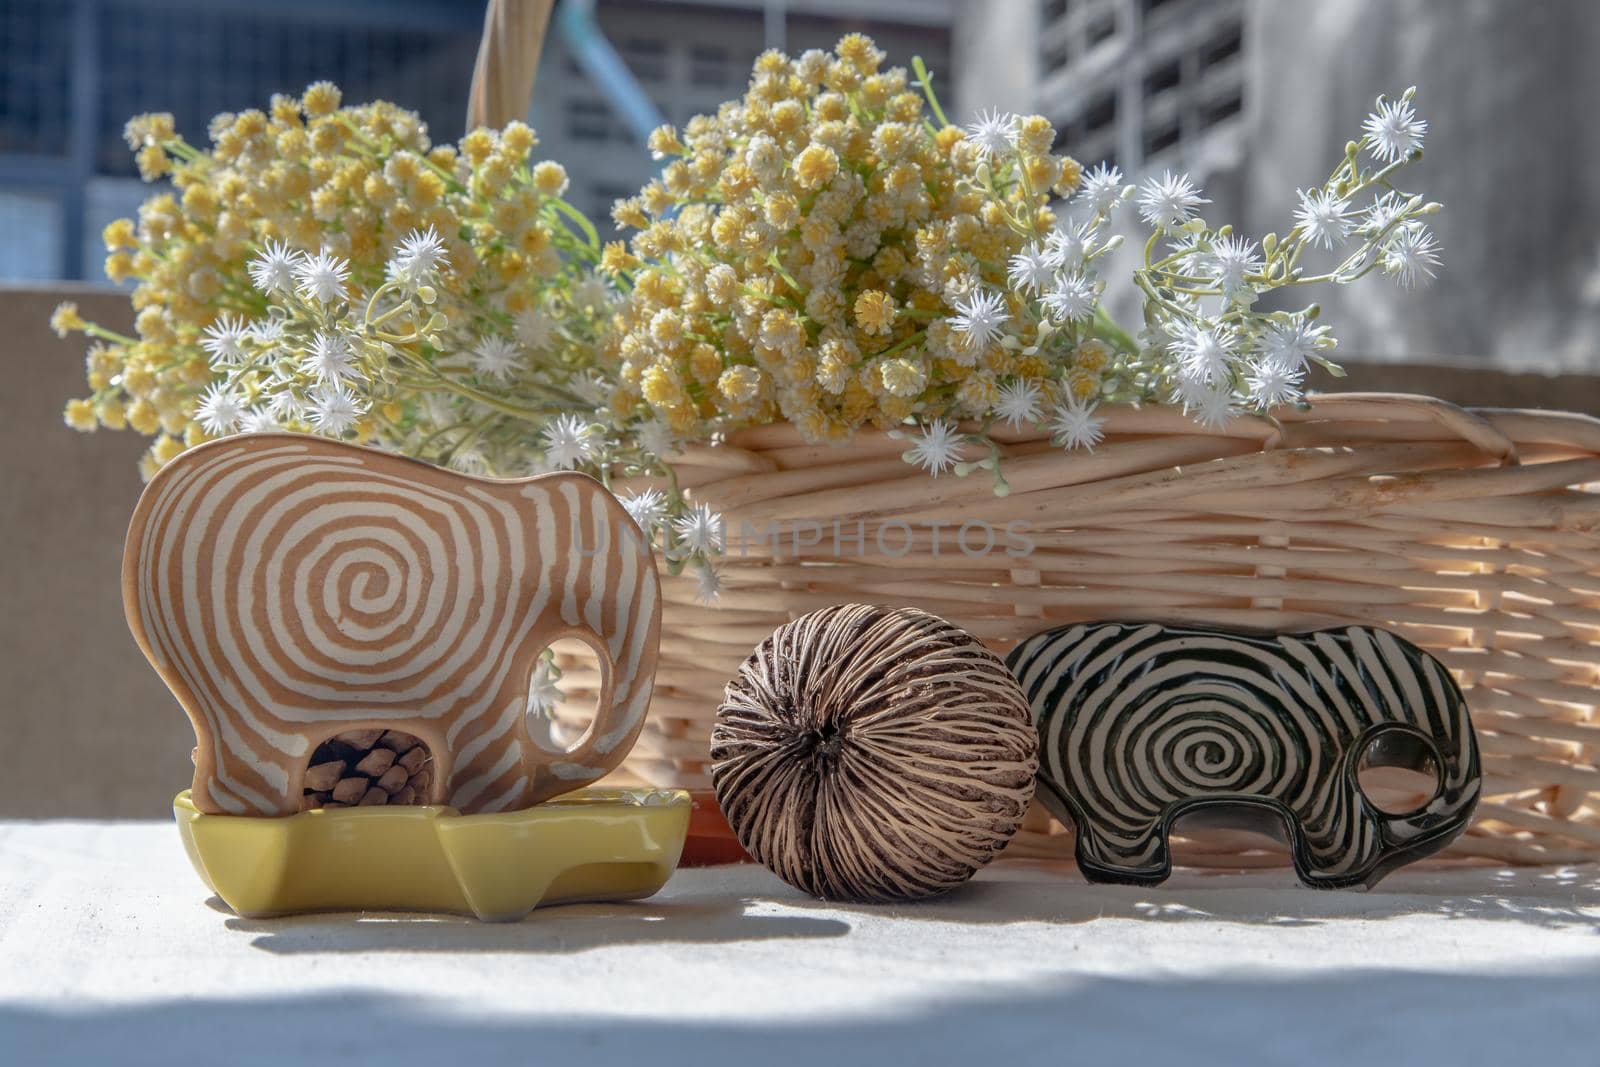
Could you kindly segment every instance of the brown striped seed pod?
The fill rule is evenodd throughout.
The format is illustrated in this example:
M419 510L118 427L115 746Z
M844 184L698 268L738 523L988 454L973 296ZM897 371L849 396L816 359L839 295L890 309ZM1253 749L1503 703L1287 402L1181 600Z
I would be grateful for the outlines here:
M968 633L922 610L844 604L816 611L781 627L757 648L728 685L711 735L712 783L727 819L748 852L793 886L824 899L879 901L921 898L944 892L966 881L1000 851L1019 827L1033 795L1038 743L1025 696L1005 665Z

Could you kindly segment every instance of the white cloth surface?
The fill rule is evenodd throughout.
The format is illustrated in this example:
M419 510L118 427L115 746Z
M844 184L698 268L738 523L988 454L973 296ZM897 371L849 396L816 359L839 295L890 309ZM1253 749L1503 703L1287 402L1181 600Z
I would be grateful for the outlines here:
M0 1063L420 1065L470 1067L499 1062L569 1064L716 1064L967 1063L998 1067L1019 1063L1420 1063L1482 1064L1596 1063L1600 1052L1600 874L1593 869L1400 871L1369 893L1302 889L1286 871L1226 876L1181 872L1159 889L1087 886L1070 867L1001 862L949 897L919 905L845 907L809 900L757 866L682 871L651 901L542 909L518 925L487 925L456 917L323 915L254 922L232 916L196 879L170 823L0 822Z

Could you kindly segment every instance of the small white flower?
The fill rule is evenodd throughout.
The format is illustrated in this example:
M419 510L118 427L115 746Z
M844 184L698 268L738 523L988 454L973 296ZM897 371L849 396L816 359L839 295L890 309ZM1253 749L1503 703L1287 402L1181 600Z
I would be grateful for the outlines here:
M1379 159L1387 163L1393 163L1420 149L1427 129L1427 122L1418 118L1407 100L1388 101L1380 97L1376 109L1363 124L1365 134L1364 145Z
M1024 379L1018 379L1004 385L1000 388L994 408L995 414L1014 429L1020 428L1024 423L1035 423L1040 415L1041 390L1036 384Z
M538 352L546 350L550 345L554 336L554 328L550 317L537 309L530 309L518 315L514 324L515 336L519 342L531 351Z
M723 588L721 572L709 561L701 560L696 568L697 585L695 595L698 601L709 606L720 598Z
M635 432L635 437L643 451L660 458L667 458L677 454L682 450L681 442L668 426L658 420L652 420L639 425Z
M688 555L707 555L721 551L723 544L723 517L703 503L694 507L673 522L673 527Z
M293 250L285 243L268 239L259 255L250 260L248 267L253 283L258 290L266 294L277 292L288 293L294 289L297 267L304 254Z
M1211 202L1201 197L1197 188L1186 173L1176 176L1167 170L1160 179L1149 177L1141 189L1138 199L1140 216L1151 226L1164 230L1182 225L1192 219L1195 207Z
M567 388L584 401L587 406L594 407L602 406L609 398L610 388L604 377L597 372L583 372L567 381Z
M204 391L195 412L197 420L208 435L218 437L231 433L236 429L245 412L245 406L238 394L231 390L222 382L214 382Z
M1375 238L1380 236L1402 217L1405 211L1408 201L1396 192L1391 190L1375 198L1373 202L1368 208L1360 224L1360 229L1370 238Z
M1308 244L1321 246L1326 249L1331 249L1348 235L1350 227L1350 206L1347 200L1338 197L1331 192L1321 189L1298 192L1299 205L1294 214L1296 224L1302 229Z
M350 269L346 260L325 252L317 256L302 255L295 264L293 271L299 292L307 299L326 304L345 299L344 287Z
M1119 169L1102 162L1094 169L1082 177L1075 201L1088 207L1092 214L1102 214L1108 212L1123 200L1130 189L1123 185L1123 175Z
M548 716L560 705L564 698L564 694L560 688L548 662L541 661L532 674L528 696L529 709L537 715Z
M1008 277L1011 288L1027 293L1040 294L1052 280L1054 269L1037 243L1032 243L1010 258Z
M1065 226L1052 231L1046 238L1044 254L1048 263L1057 270L1073 270L1082 266L1089 252L1095 228L1089 224L1075 225L1069 220Z
M430 280L439 269L446 264L445 250L443 242L433 227L429 226L426 230L413 229L401 242L388 262L386 269L388 277L409 290L413 290Z
M1318 349L1326 346L1324 340L1329 332L1328 327L1314 324L1302 318L1296 318L1290 322L1274 324L1259 340L1258 352L1262 360L1276 362L1292 373L1300 372Z
M1234 404L1234 399L1229 387L1223 386L1210 389L1198 394L1192 406L1191 416L1204 427L1214 429L1221 428L1240 413Z
M637 525L648 535L660 524L665 515L666 497L660 490L651 488L629 494L620 500L624 508Z
M1048 428L1052 431L1052 443L1067 450L1082 448L1092 452L1095 446L1102 441L1104 420L1093 415L1097 405L1080 402L1074 399L1065 404L1056 405Z
M1247 275L1259 272L1263 265L1255 243L1247 238L1230 235L1215 240L1212 244L1208 258L1208 271L1224 294L1233 294L1247 287L1244 279Z
M1099 296L1097 283L1077 271L1060 276L1055 287L1042 298L1046 313L1055 321L1066 323L1084 320L1093 314Z
M965 129L982 159L989 159L1006 154L1011 148L1016 122L1016 115L994 111L979 112L976 120Z
M366 410L366 404L341 382L328 382L314 390L308 400L308 419L317 431L328 436L339 437L353 429L360 417Z
M1168 399L1169 403L1180 406L1185 413L1190 413L1204 401L1206 395L1213 390L1204 383L1184 375L1180 366L1179 372L1173 380L1171 393Z
M601 311L609 307L614 297L613 291L604 279L593 272L589 272L573 287L571 299L573 306L579 309Z
M925 427L906 455L912 462L929 471L935 476L954 466L958 458L963 438L957 431L954 425L943 419L936 419Z
M1005 300L998 294L989 290L978 288L969 293L965 300L955 303L959 314L950 319L951 327L966 339L969 347L981 350L1001 337L1002 329L1009 317Z
M1210 255L1201 235L1184 234L1181 239L1170 242L1167 251L1168 255L1174 257L1179 274L1192 279L1201 279L1209 273Z
M275 316L271 316L252 323L247 331L248 339L270 356L282 342L284 338L284 320Z
M353 351L349 339L340 333L319 332L314 335L302 363L305 370L314 375L319 382L324 382L359 377L355 364Z
M589 459L593 451L592 435L595 427L573 414L568 413L557 417L542 430L546 448L546 459L554 468L563 470L570 469Z
M502 381L508 379L521 361L516 344L496 335L485 335L471 352L473 368L480 376Z
M267 381L267 408L273 417L281 423L287 423L301 418L304 412L305 401L291 380L276 375Z
M262 433L279 431L283 428L279 421L273 414L270 407L256 407L246 411L240 421L241 432L248 433Z
M1384 273L1394 277L1405 289L1432 281L1441 262L1433 236L1424 226L1413 224L1397 230L1384 247L1380 265Z
M1237 337L1236 331L1230 326L1212 323L1198 325L1190 322L1182 322L1170 347L1180 362L1180 374L1198 383L1214 385L1227 379Z
M1266 358L1254 364L1246 377L1251 399L1262 409L1299 402L1302 395L1301 388L1302 372L1290 369L1287 365L1274 358Z
M449 464L452 468L463 473L475 475L483 475L489 472L489 464L487 458L480 449L474 446L458 450L451 454Z
M243 345L249 329L243 319L235 315L223 313L205 331L201 346L210 355L210 363L214 368L225 369L238 367L244 362L246 355Z

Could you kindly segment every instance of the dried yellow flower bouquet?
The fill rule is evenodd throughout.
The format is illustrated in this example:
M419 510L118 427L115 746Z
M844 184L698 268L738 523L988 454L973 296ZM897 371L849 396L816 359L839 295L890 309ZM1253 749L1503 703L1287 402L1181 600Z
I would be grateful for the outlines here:
M612 213L632 239L602 246L594 226L562 198L568 179L559 164L530 159L538 140L525 124L470 132L456 147L432 146L416 115L384 103L344 108L331 84L212 122L209 152L183 142L168 115L139 116L127 128L143 176L175 186L105 230L110 278L136 280L137 337L120 336L58 308L56 329L88 332L90 397L68 404L66 421L81 429L128 426L157 438L142 463L146 476L186 447L222 434L279 427L359 440L474 472L509 475L578 467L604 479L661 474L663 487L624 500L675 571L694 566L707 599L716 596L721 517L675 492L667 463L682 445L743 426L787 419L812 441L842 443L866 425L905 437L907 459L934 472L991 470L997 493L1007 489L989 433L997 425L1042 427L1069 451L1100 441L1099 402L1176 403L1207 424L1300 401L1305 374L1334 344L1316 309L1257 311L1262 294L1306 283L1353 281L1377 269L1408 285L1432 277L1439 259L1423 218L1438 207L1397 189L1390 179L1419 155L1426 125L1411 108L1412 92L1379 105L1324 183L1301 193L1293 227L1255 242L1196 217L1205 201L1186 175L1153 177L1137 190L1104 164L1090 172L1053 151L1057 133L1044 117L984 115L963 130L945 119L925 68L887 68L871 39L852 33L832 53L762 54L744 98L649 139L661 174ZM1102 305L1101 260L1121 244L1114 217L1133 196L1148 236L1133 281L1144 298L1144 326L1136 336L1114 324Z

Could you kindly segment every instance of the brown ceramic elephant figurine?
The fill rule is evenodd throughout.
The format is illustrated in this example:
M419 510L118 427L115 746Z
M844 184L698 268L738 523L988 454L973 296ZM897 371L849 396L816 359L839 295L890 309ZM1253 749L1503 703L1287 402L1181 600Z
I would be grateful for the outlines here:
M124 604L134 637L192 720L198 740L192 798L201 812L282 816L299 811L306 762L321 742L344 731L383 727L413 734L429 747L435 770L427 801L474 813L519 809L593 782L621 762L640 732L652 692L660 626L660 589L651 547L624 509L597 481L573 472L503 482L464 475L386 453L304 435L264 434L220 440L186 452L159 471L143 493L129 529L123 567ZM542 649L567 636L589 643L601 661L601 692L595 721L571 747L563 747L529 727L529 681Z

